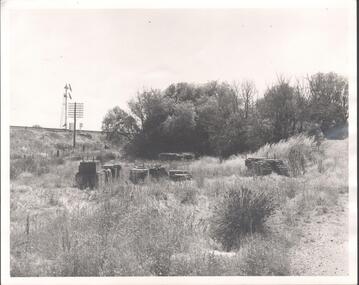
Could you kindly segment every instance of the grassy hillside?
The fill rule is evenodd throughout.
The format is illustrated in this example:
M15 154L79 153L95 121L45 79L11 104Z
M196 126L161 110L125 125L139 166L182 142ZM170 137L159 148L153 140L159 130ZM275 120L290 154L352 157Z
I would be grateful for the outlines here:
M261 177L251 177L246 168L243 156L235 156L223 162L211 157L206 157L190 162L173 163L167 167L185 168L192 172L194 179L186 182L176 183L164 179L158 182L150 181L140 185L133 185L128 179L128 170L135 162L123 162L123 172L120 180L96 191L82 191L71 186L79 162L64 157L61 161L45 163L49 170L45 173L21 172L11 180L11 276L70 276L193 275L268 275L345 274L345 250L330 251L326 242L315 246L317 251L313 251L313 242L305 243L315 231L317 220L321 220L320 230L327 233L329 239L339 241L328 245L332 248L339 248L348 237L344 228L334 234L329 231L335 218L345 222L346 216L337 214L347 207L348 177L348 140L334 141L325 141L319 146L310 138L300 136L278 144L265 146L250 156L262 156L282 158L290 168L291 178L273 174ZM334 268L344 267L339 273L329 266L326 271L318 271L312 267L319 255L310 256L311 251L317 254L324 251L333 253L326 260L333 260ZM25 135L17 132L12 132L14 149L18 150ZM52 144L57 142L51 135L39 132L35 134L40 141L43 135ZM99 137L95 144L92 140L94 150L103 141ZM292 149L297 149L295 158L290 155ZM37 142L28 132L29 141ZM20 158L12 158L12 163ZM311 224L311 232L306 231ZM303 257L302 252L309 254Z
M11 156L14 157L21 155L54 155L57 149L62 151L69 152L72 150L73 142L73 133L70 131L59 131L40 128L26 128L10 127L10 146ZM76 139L77 145L77 149L80 151L83 145L90 150L99 150L105 145L104 136L101 132L94 132L78 131Z
M103 161L117 158L120 154L120 148L112 146L105 140L105 135L100 132L84 131L78 131L76 138L76 149L73 148L73 133L69 131L52 130L40 128L20 128L16 127L10 129L10 156L11 160L10 171L11 178L15 178L23 172L39 175L46 174L50 172L52 166L58 166L63 165L71 161L77 161L83 158L94 158Z

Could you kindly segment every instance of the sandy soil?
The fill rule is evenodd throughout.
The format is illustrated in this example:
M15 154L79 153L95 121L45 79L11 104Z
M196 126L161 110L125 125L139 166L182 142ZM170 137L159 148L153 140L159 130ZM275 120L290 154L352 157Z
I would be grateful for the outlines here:
M340 194L338 204L326 213L314 214L308 219L303 219L300 225L302 236L297 246L293 248L291 254L292 258L291 263L291 267L294 274L299 275L311 276L316 275L330 276L337 275L348 275L348 194Z

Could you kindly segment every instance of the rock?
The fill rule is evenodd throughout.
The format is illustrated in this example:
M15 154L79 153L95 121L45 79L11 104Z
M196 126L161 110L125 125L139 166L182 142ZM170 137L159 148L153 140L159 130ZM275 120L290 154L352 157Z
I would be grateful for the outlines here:
M160 160L166 161L181 160L190 160L195 158L195 155L192 153L160 153L158 156Z
M167 177L168 175L167 171L166 171L165 167L164 167L160 165L156 165L154 166L149 168L149 174L151 177L152 178L159 179L163 177Z
M120 176L121 166L120 164L108 163L103 165L103 169L109 170L108 169L111 171L112 177L114 179L118 179Z
M165 161L181 160L181 155L177 153L160 153L158 157L159 157L160 160Z
M283 161L279 159L257 158L246 158L245 163L246 167L256 175L262 176L264 175L268 175L274 172L278 174L278 175L289 176L289 172L288 168L284 163Z
M146 168L135 167L130 170L130 174L129 178L132 183L136 184L140 182L143 182L149 175L149 170L150 169Z
M174 181L180 181L191 180L192 178L192 176L188 171L184 170L169 170L169 178Z

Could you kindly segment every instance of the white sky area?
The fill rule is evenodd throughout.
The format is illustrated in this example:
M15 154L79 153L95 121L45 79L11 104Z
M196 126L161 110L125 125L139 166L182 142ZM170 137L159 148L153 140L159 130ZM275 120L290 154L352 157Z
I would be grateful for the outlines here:
M261 97L267 87L276 81L279 74L293 79L319 72L336 72L345 76L349 73L348 50L349 39L348 20L348 10L330 8L314 9L240 9L218 10L73 10L10 10L9 31L10 124L30 126L37 124L43 127L60 127L60 122L64 87L67 82L72 85L74 100L84 103L84 129L97 130L101 129L101 122L107 111L117 105L127 110L127 102L136 95L136 91L146 88L165 88L172 83L182 82L203 83L213 80L226 81L253 79Z

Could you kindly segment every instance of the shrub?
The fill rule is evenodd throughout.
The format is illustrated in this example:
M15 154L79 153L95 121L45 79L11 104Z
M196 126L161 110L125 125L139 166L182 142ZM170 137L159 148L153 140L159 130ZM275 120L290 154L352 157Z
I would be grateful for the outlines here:
M274 210L274 204L272 199L264 192L252 191L243 187L236 189L233 184L227 192L214 210L211 226L211 231L214 239L220 241L226 250L228 251L240 245L240 239L246 235L256 232L261 231L265 220Z

